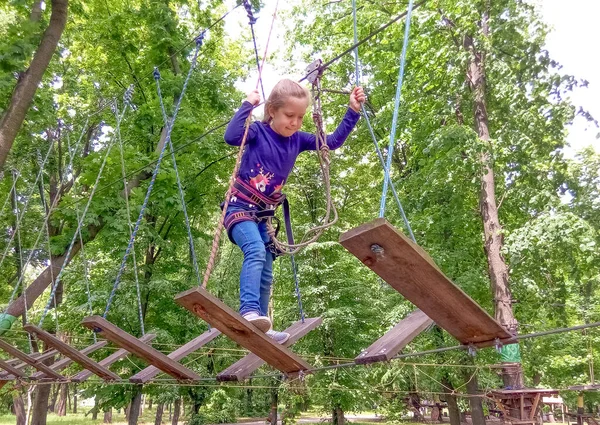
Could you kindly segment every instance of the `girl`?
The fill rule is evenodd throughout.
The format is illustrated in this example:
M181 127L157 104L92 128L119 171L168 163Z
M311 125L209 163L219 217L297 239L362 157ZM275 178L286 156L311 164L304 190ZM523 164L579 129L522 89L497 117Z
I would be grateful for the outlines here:
M253 122L250 126L240 167L226 213L225 224L230 240L240 247L244 256L240 280L240 314L280 344L288 341L289 333L272 331L270 319L267 315L272 279L273 256L269 250L270 238L268 234L265 218L273 215L275 209L284 197L281 191L299 153L303 151L316 149L315 135L299 131L304 116L309 105L309 91L293 80L285 79L276 84L265 104L263 122ZM342 121L334 133L327 136L327 144L330 149L337 149L342 145L360 117L360 104L366 100L362 88L356 86L350 95L349 107ZM251 111L261 101L258 91L254 90L248 96L229 124L224 137L229 145L240 146L245 129L245 122Z

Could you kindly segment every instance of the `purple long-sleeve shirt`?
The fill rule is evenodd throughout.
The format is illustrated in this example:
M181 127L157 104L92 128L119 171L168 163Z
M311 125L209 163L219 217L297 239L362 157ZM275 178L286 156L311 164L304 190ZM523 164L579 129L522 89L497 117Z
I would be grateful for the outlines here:
M240 178L258 191L268 196L281 191L295 163L297 156L302 152L308 150L316 150L316 135L299 131L288 137L281 136L272 129L269 124L261 122L253 122L250 126L243 155L238 174ZM251 103L245 101L229 123L224 136L227 144L240 147L245 129L245 122L253 107ZM342 146L359 119L360 114L349 108L334 133L327 135L326 141L329 148L333 150ZM240 201L233 195L229 205L247 209L255 206Z

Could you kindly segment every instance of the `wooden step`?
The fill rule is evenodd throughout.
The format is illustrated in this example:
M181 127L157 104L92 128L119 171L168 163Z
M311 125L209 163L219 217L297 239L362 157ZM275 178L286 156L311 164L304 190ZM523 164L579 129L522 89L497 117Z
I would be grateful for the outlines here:
M169 358L175 361L179 361L191 353L196 351L217 337L221 332L216 329L211 329L197 337L168 355ZM160 373L160 369L154 366L148 366L148 367L129 378L130 382L137 383L146 383Z
M56 372L64 369L70 365L74 361L70 358L66 356L51 365L50 368ZM106 341L99 341L79 351L82 354L87 356L89 354L107 345L109 343ZM38 372L31 376L35 379L46 377L44 373Z
M175 361L171 359L166 355L142 342L100 316L92 316L85 318L81 324L95 331L101 332L104 337L120 347L137 356L166 373L172 376L178 380L198 380L202 378L194 372Z
M42 353L35 353L28 355L40 362L42 362L49 358L53 357L58 354L58 351L54 349L50 349ZM14 375L4 372L0 373L0 380L4 379L11 380L15 378ZM13 367L18 369L22 369L29 364L22 362ZM18 359L12 359L16 361L21 361Z
M66 357L70 358L76 363L80 365L84 368L90 370L101 378L107 381L116 381L121 379L118 375L103 367L88 357L62 341L53 335L36 326L29 324L22 327L26 331L37 336L37 338L43 341L48 345L53 347Z
M295 375L301 371L307 371L311 368L309 364L284 347L278 344L222 302L199 286L179 294L175 298L176 302L200 317L227 336L245 348L254 353L275 368L288 375Z
M503 343L511 343L517 340L509 333L484 310L444 275L425 251L397 230L384 219L380 218L351 230L341 235L340 243L368 267L420 309L428 316L462 343L478 346L490 346L495 344L497 338Z
M434 322L425 314L421 310L416 310L402 320L383 336L355 358L355 363L360 364L366 364L383 361L388 361L397 354L420 333Z
M0 348L11 355L21 360L28 365L33 367L49 377L60 380L65 380L66 378L38 360L39 356L37 356L38 358L31 357L27 354L14 347L10 344L5 341L0 340Z
M110 355L103 359L98 362L101 366L108 368L113 364L118 361L130 354L127 350L121 348ZM84 370L71 378L71 381L79 383L84 381L88 379L93 374L88 370ZM144 343L148 343L152 341L156 336L156 334L150 333L139 338L140 341Z
M217 375L217 381L243 381L261 366L266 363L254 353L250 353ZM322 317L315 318L306 318L304 322L300 321L296 322L284 331L290 334L290 338L283 345L285 348L291 346L301 338L317 327L322 324Z
M24 372L22 370L18 369L13 366L2 360L0 360L0 368L4 369L6 371L11 375L15 376L16 377L24 378L26 376ZM7 376L5 380L10 380L15 379L8 376Z

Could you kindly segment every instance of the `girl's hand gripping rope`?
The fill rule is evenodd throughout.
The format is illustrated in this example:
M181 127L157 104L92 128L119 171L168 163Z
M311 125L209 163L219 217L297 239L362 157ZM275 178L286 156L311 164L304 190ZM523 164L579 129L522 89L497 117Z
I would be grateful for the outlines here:
M351 109L355 111L356 112L360 112L361 108L361 104L365 102L366 100L366 96L362 88L357 86L352 91L350 95L349 105Z
M253 105L255 106L259 104L260 102L260 95L258 91L259 90L254 90L247 94L246 102L247 101Z

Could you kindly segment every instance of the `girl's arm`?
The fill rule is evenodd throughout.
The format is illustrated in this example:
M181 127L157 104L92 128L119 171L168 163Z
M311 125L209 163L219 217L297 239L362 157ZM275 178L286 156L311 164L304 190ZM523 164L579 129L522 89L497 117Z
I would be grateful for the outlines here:
M250 93L240 108L229 123L225 132L224 137L226 143L233 146L240 146L244 135L246 122L254 106L260 102L260 98L257 91ZM250 125L246 143L251 143L254 139L256 135L256 130L253 125Z
M361 105L366 99L362 87L355 87L350 95L349 107L341 122L333 133L326 136L326 142L331 151L342 146L360 117L359 110L360 112ZM316 150L316 136L313 134L301 132L299 134L300 138L301 150Z

